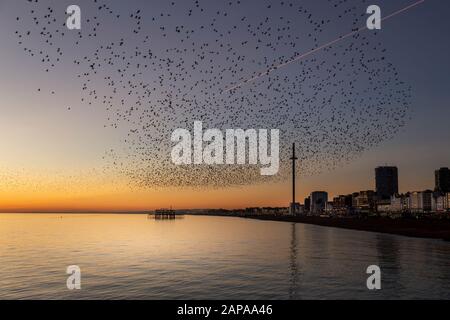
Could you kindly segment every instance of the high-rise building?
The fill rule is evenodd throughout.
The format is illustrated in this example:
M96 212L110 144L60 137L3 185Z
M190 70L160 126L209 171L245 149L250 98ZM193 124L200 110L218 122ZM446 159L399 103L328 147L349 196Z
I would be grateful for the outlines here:
M305 212L310 212L310 197L306 197L308 198L305 198L304 203L304 208Z
M317 192L312 192L310 196L310 212L313 214L319 214L323 213L326 207L326 205L328 201L328 193L323 191L315 191Z
M398 171L397 167L386 166L382 167L378 167L375 169L376 189L377 195L379 199L385 200L390 199L390 197L398 193Z
M443 193L447 193L450 192L450 169L448 168L439 168L441 169L435 171L435 191Z

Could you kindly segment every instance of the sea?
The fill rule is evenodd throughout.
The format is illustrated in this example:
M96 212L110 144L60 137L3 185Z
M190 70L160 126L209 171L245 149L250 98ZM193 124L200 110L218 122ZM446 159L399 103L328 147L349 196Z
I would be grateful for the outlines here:
M174 219L156 220L153 216L134 214L0 214L0 299L67 299L71 300L98 299L240 299L297 299L450 299L450 242L431 239L423 239L294 223L256 220L242 218L186 215ZM372 274L367 272L370 265L379 267L380 289L369 289L367 283ZM80 285L79 290L70 285L74 275L69 266L75 266Z

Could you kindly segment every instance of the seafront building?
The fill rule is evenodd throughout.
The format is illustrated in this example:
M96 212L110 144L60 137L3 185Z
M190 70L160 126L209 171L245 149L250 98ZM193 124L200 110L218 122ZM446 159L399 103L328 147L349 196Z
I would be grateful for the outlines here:
M368 191L362 191L356 194L354 194L353 201L354 207L358 212L365 213L373 212L375 210L377 201L377 197L375 191L371 190L366 190Z
M450 169L448 168L439 168L441 169L435 171L435 190L436 192L445 193L449 193L450 191Z
M310 198L310 212L313 214L318 215L324 213L325 211L328 200L328 193L324 191L316 191L311 193Z
M390 201L389 212L393 212L398 213L405 211L408 209L408 200L409 194L407 195L394 195L392 196Z
M409 211L412 213L422 213L431 212L432 210L432 203L433 193L430 189L425 191L419 192L412 192L409 197Z
M377 167L375 170L375 176L376 192L379 200L389 200L392 195L398 194L399 190L398 185L398 168L393 166L385 166L381 167Z
M351 195L339 195L333 199L332 205L334 213L338 215L348 215L353 213L353 196Z
M375 168L375 184L376 190L367 190L345 195L341 195L334 197L332 201L328 201L328 193L325 191L315 191L311 193L309 197L305 198L303 205L296 201L296 162L298 159L295 153L295 144L293 144L291 162L292 160L292 200L287 208L246 208L241 214L261 215L259 214L282 215L327 215L331 216L374 215L388 215L392 216L413 215L419 215L437 213L450 213L450 169L446 168L441 168L435 171L435 191L429 190L409 192L405 194L399 194L398 172L398 168L394 166L382 166Z
M388 167L377 167L375 170L375 179L376 191L372 190L367 190L345 195L340 195L333 198L332 201L328 201L328 193L324 191L317 191L313 192L304 201L304 206L296 203L294 212L303 215L320 215L324 214L332 216L375 215L388 215L392 217L421 215L432 214L441 214L450 213L450 190L445 192L450 185L448 168L442 168L435 171L435 191L429 190L409 192L404 194L399 194L398 189L398 171L397 167Z

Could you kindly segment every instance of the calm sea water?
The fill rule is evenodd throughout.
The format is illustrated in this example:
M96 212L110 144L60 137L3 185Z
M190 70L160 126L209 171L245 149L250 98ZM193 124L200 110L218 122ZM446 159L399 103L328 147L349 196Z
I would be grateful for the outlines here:
M0 299L229 299L388 299L425 298L450 299L450 242L420 239L299 224L250 220L227 217L186 216L172 221L156 221L144 215L46 214L0 214ZM366 285L366 268L374 263L382 268L382 290L368 291ZM69 291L66 286L66 267L77 264L81 269L81 290Z

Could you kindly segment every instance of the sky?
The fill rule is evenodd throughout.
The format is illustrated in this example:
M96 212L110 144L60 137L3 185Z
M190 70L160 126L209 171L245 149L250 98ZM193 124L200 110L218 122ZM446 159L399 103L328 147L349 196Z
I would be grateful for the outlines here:
M37 4L9 0L0 2L0 144L0 211L118 211L149 210L161 207L188 208L234 208L258 206L286 206L290 200L290 177L282 174L276 179L267 181L244 175L243 181L228 177L230 172L207 171L187 173L158 164L145 164L146 151L155 149L159 142L132 143L141 140L140 132L125 142L132 126L125 120L119 123L99 100L89 100L90 96L79 90L83 80L77 77L78 68L72 62L88 55L100 45L126 38L128 49L133 49L139 38L149 34L154 40L142 45L162 54L164 48L177 47L179 39L174 36L161 37L161 30L152 28L151 19L160 12L175 12L163 22L168 29L178 25L206 24L211 20L185 21L186 14L195 1L176 1L174 10L167 1L112 1L106 2L127 24L114 23L113 16L98 14L98 18L105 27L96 37L85 36L92 30L92 24L82 20L83 39L78 46L73 46L78 33L67 30L67 36L61 45L64 49L64 61L47 72L45 64L24 51L24 46L38 52L47 48L37 33L35 37L30 12L33 5L39 13L51 8L65 20L64 11L71 1L41 1ZM374 188L374 168L381 165L394 165L398 167L400 192L434 188L434 169L450 166L450 150L447 146L450 139L450 107L450 62L449 23L450 2L437 0L427 0L416 7L384 22L376 37L368 36L368 41L379 41L386 50L386 57L411 90L411 101L404 124L390 137L342 161L344 151L354 152L351 146L328 147L342 141L331 138L320 143L328 144L325 150L341 152L329 161L316 162L310 154L306 154L297 182L297 198L302 199L315 190L326 190L331 196ZM296 52L304 52L344 34L353 21L337 18L333 4L340 1L309 1L289 1L307 8L320 20L329 18L330 22L324 25L321 31L302 29L304 16L296 18L286 5L278 11L268 12L272 20L264 26L276 25L274 18L291 17L296 24L291 30L277 31L293 35L317 32L316 42L300 37ZM391 13L414 2L405 0L367 2L360 0L348 0L343 3L364 15L363 9L371 4L380 5L383 14ZM210 180L202 187L178 183L184 173L193 182L196 176L217 175L217 179ZM224 105L215 111L228 118L227 123L232 128L241 126L244 120L230 121L236 113ZM252 24L260 18L252 7L263 2L241 1ZM133 19L126 19L140 9L143 29L137 37L130 30L134 29ZM334 52L318 52L300 67L307 68L309 63L315 66ZM287 127L290 134L285 147L296 141L300 149L305 149L299 132ZM295 78L300 69L293 65L276 71L278 76ZM164 126L171 130L184 121L185 107L180 112L174 111L175 119ZM109 88L100 79L106 69L92 79L91 87L100 92ZM288 48L282 46L270 52L269 59L277 60L280 56L287 57ZM243 95L252 90L266 90L258 83L245 85L236 95ZM94 5L92 1L77 1L87 19ZM205 5L205 10L225 10L225 2L211 2ZM18 45L17 31L32 30L32 36ZM251 75L257 65L246 61L243 66L242 76ZM261 54L248 46L241 55L262 59ZM235 41L244 42L249 33L244 27ZM111 102L115 108L126 91L122 91ZM225 65L224 55L210 65ZM214 43L214 35L207 35L203 41ZM185 117L192 121L197 114L194 110ZM223 181L223 186L209 185L209 181ZM321 69L316 75L320 80L327 76ZM275 126L279 120L267 120L264 124ZM238 25L230 16L231 21L223 20L223 24ZM172 119L168 113L161 115L161 120ZM391 127L390 119L379 119ZM143 79L152 79L156 74L148 74ZM126 162L126 170L116 162ZM110 158L118 153L121 161ZM195 95L199 97L201 88L197 87ZM141 124L136 117L130 122ZM157 171L148 170L152 166L158 167ZM342 40L344 46L353 41ZM167 145L171 141L163 141L160 145ZM194 74L194 79L201 79L200 75ZM205 75L209 79L218 74ZM142 180L142 171L148 172Z

